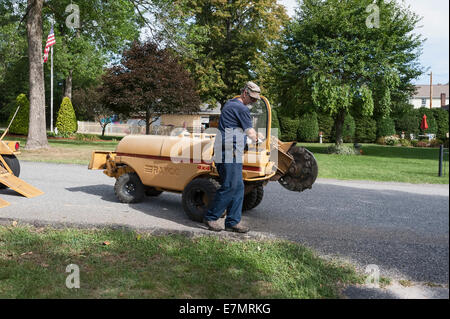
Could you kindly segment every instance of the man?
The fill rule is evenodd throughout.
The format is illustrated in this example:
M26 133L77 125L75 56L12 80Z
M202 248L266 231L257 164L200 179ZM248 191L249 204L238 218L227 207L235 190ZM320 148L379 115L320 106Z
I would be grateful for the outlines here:
M221 133L216 135L215 147L215 163L221 182L221 186L216 193L212 206L205 215L204 222L210 230L217 231L223 230L218 221L226 209L227 213L225 221L225 230L243 233L249 232L249 228L242 225L241 220L242 207L244 196L244 185L242 177L242 159L246 135L255 143L258 139L258 135L252 126L252 119L249 108L245 106L257 102L260 98L260 89L254 82L247 82L239 97L226 102L222 110L219 120L219 132Z

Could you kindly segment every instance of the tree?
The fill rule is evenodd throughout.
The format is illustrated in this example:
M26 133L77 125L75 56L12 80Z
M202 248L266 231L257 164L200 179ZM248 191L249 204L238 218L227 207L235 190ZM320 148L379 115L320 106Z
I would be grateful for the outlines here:
M29 126L26 149L30 150L48 147L46 131L45 102L44 79L42 60L42 20L41 11L42 13L43 0L28 0L27 15L27 28L28 50L29 65L30 103L30 115Z
M25 28L19 28L22 16L20 10L15 8L11 2L3 0L0 4L0 81L0 122L5 122L9 117L11 113L15 111L16 98L19 94L29 91L28 84L29 77L28 72L27 41Z
M372 0L303 0L296 17L287 27L283 40L270 57L275 79L274 87L282 107L294 113L309 111L326 112L335 117L336 144L343 144L343 127L346 114L353 113L354 117L375 115L378 119L390 114L393 97L400 99L408 95L413 89L411 80L423 73L418 61L423 40L420 36L412 33L420 19L414 13L395 2L376 1L376 5L379 10L380 21L379 25L372 27L365 24L369 14L365 10L374 4Z
M173 34L177 36L173 40L178 44L176 49L182 56L197 84L197 89L202 100L211 104L218 102L223 103L229 98L239 93L246 81L254 80L263 87L266 66L265 55L272 43L279 38L280 33L283 23L288 19L284 7L278 4L276 0L258 0L254 1L238 0L233 1L217 0L182 0L174 2L171 12L171 17L175 24Z
M30 107L29 102L25 94L21 94L17 96L14 110L11 114L8 120L8 124L10 123L18 107L20 107L13 122L11 124L9 132L17 134L27 135L29 126L29 115Z
M146 134L149 134L150 124L158 118L160 114L180 112L187 113L199 110L200 101L195 90L195 82L190 78L189 74L178 61L169 49L158 49L157 44L150 42L144 43L134 42L130 49L125 51L120 64L109 68L103 78L103 84L101 89L102 95L101 101L105 107L117 113L125 116L145 114L146 124Z
M59 133L65 134L69 134L73 133L77 131L77 121L74 109L72 105L71 101L68 97L64 97L62 103L58 112L56 123L56 127Z
M129 0L112 0L108 1L94 0L86 0L73 2L77 7L70 7L72 0L47 0L44 6L43 15L54 19L55 23L54 30L57 43L54 47L55 68L64 76L64 95L72 99L72 85L75 78L79 86L86 87L94 84L107 61L112 55L121 51L131 42L139 37L139 30L142 25L138 16L135 12L133 3ZM78 9L79 11L79 25L68 24L66 20L73 18L72 22L76 22ZM46 29L51 30L49 21L46 25Z
M101 89L99 85L99 87L92 87L84 89L78 89L74 91L73 96L73 100L75 107L75 111L79 119L93 120L99 123L102 129L102 136L104 136L107 125L111 123L111 120L115 115L113 111L105 107L102 103L100 97L98 93Z

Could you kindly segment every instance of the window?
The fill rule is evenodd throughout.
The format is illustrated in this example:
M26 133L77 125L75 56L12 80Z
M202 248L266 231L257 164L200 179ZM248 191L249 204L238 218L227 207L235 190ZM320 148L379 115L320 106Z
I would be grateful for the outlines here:
M426 100L427 99L423 98L421 100L421 105L424 106L426 105Z

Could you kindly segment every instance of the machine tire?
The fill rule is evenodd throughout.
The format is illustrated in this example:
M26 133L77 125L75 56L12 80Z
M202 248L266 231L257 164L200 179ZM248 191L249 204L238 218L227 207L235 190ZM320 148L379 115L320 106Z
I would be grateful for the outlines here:
M2 155L3 158L12 171L14 175L14 176L19 177L20 173L20 165L19 161L15 155ZM2 184L0 184L0 189L2 189L9 188L6 185ZM0 161L0 165L3 166L3 165Z
M197 222L202 222L205 214L209 208L210 208L217 190L220 186L218 182L211 178L198 178L191 181L185 188L182 194L182 202L184 210L190 219Z
M146 186L145 189L145 195L147 196L156 197L163 193L163 191L156 190L154 187Z
M139 177L136 173L125 173L118 178L116 182L114 187L115 193L118 199L123 203L134 203L141 202L144 197L145 192L144 186L141 181Z
M244 196L243 204L242 209L243 212L250 210L254 208L260 204L263 198L264 193L264 189L262 185L260 185L254 188L254 189Z

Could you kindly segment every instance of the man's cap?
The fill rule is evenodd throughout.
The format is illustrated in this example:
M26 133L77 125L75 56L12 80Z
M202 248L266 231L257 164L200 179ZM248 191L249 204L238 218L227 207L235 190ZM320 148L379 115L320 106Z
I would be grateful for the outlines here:
M250 81L248 82L247 82L244 88L244 90L248 90L247 91L251 97L259 100L260 98L260 90L259 86L254 83L255 82Z

